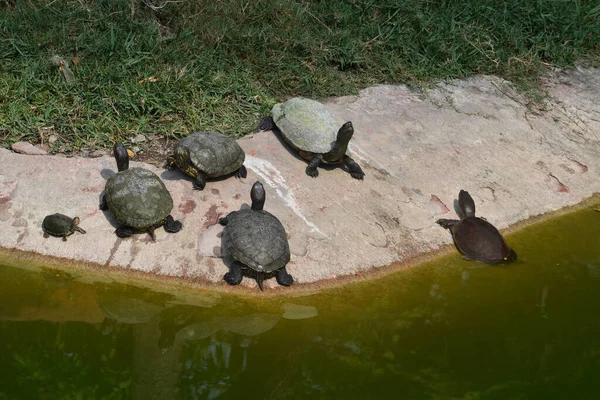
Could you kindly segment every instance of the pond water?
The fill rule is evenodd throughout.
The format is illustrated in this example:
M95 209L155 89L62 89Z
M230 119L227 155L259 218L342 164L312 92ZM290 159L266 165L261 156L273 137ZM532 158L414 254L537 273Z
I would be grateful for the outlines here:
M247 298L182 289L177 296L133 286L102 282L83 283L78 277L51 270L39 272L0 266L0 399L307 399L597 399L600 392L600 214L585 209L522 230L506 238L519 255L519 262L506 266L491 266L462 260L457 253L388 276L304 296L289 297Z

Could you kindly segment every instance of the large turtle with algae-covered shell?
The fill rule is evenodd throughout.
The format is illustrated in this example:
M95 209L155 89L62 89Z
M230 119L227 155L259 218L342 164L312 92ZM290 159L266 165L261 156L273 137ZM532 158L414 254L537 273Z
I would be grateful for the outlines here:
M475 216L475 204L472 198L467 191L461 190L459 194L458 202L460 214L459 213L460 220L441 219L437 220L438 224L451 232L455 246L466 260L477 260L492 264L507 263L517 260L517 254L509 247L500 233L492 224L485 220Z
M276 104L273 108L271 117L262 118L259 125L259 130L269 130L276 126L288 144L297 150L300 156L310 162L305 170L306 174L312 177L317 177L319 173L317 168L321 163L330 164L338 164L343 163L348 169L353 178L363 180L365 175L362 169L350 156L348 149L349 143L354 133L352 122L348 121L341 126L329 111L320 102L298 97L290 99L283 103Z
M117 142L113 149L118 169L117 173L108 179L100 206L100 210L109 210L115 217L119 226L115 232L118 237L125 238L130 236L137 231L146 231L155 240L154 230L162 225L167 232L178 232L182 227L181 222L175 221L170 214L173 207L172 197L162 181L155 173L143 168L129 168L129 156L127 151L121 143Z

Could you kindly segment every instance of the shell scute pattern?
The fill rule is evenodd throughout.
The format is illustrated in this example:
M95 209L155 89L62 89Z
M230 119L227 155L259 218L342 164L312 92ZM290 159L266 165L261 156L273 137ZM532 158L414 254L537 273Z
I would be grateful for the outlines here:
M142 168L132 168L120 172L110 178L106 185L106 200L118 223L136 228L142 228L161 224L170 213L173 207L173 200L161 179L152 172Z
M222 134L214 132L196 132L178 142L177 146L189 149L190 161L194 167L203 172L210 178L226 175L237 170L242 166L245 159L245 154L236 141ZM185 171L192 176L197 175L197 171Z
M284 227L276 217L265 211L242 210L230 215L224 239L226 249L233 258L253 269L266 272L273 272L285 266L290 261L290 252Z

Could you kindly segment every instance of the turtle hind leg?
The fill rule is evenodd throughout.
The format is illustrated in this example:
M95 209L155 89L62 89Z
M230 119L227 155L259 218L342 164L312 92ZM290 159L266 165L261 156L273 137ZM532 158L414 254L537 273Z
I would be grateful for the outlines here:
M119 226L115 231L115 233L118 237L123 238L127 238L131 236L134 232L134 231L131 227L123 226Z
M224 276L224 279L228 284L233 285L237 285L241 283L243 275L242 272L242 265L238 262L236 261L231 265L229 273L228 271Z
M44 232L43 236L44 238L48 238L50 235L46 232Z
M275 125L273 118L271 116L267 116L265 117L261 117L259 121L259 123L255 131L256 132L273 130L273 129Z
M67 237L69 234L70 233L63 235L62 240L64 242L68 241L67 240Z
M450 229L461 221L457 220L445 219L439 219L435 222L444 228L446 229Z
M108 210L108 204L106 200L106 195L103 195L100 202L99 209L103 211Z
M207 178L205 174L199 171L198 172L195 182L193 184L193 189L196 190L202 190L205 188L206 182L206 178Z
M293 277L288 273L287 272L285 267L279 269L276 274L276 279L279 284L283 286L290 286L294 281Z
M361 180L365 179L364 178L365 174L362 169L352 158L348 156L344 158L344 163L348 168L351 176L356 179Z
M312 177L314 178L318 177L319 173L318 168L323 159L323 154L314 154L311 159L305 171L307 175Z
M179 232L182 228L182 223L179 221L174 220L174 219L171 215L167 215L166 221L164 225L164 229L166 232L173 233Z
M235 176L238 178L246 178L247 176L247 170L245 166L243 165L236 171Z

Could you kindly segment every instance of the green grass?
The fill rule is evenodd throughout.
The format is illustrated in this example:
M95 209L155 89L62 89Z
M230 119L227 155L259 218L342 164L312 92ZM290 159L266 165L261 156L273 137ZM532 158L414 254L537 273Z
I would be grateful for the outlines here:
M495 74L524 86L534 84L547 65L566 67L581 59L598 61L600 54L600 6L597 1L543 0L479 0L457 1L414 0L361 0L315 1L270 0L172 1L156 11L137 0L84 0L40 1L0 0L0 136L5 147L20 139L37 143L53 133L59 137L53 150L71 151L87 147L110 146L115 139L126 141L137 134L179 137L197 130L217 130L237 138L253 130L257 122L280 99L297 94L317 98L355 93L360 89L375 83L402 83L421 84L440 79L465 77L475 74ZM59 70L48 61L54 54L79 61L73 67L76 83L68 85Z

